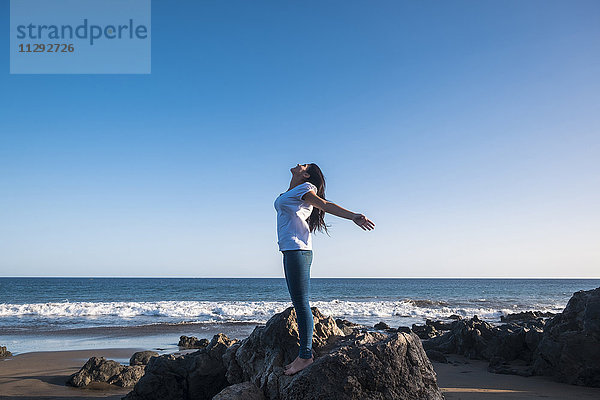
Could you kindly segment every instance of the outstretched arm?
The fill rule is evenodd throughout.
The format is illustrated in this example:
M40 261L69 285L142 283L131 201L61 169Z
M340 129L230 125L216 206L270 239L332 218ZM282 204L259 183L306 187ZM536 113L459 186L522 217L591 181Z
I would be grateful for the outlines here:
M302 198L306 202L326 212L342 218L348 219L353 221L364 230L372 230L375 224L362 214L352 212L332 202L320 198L313 190L306 192Z

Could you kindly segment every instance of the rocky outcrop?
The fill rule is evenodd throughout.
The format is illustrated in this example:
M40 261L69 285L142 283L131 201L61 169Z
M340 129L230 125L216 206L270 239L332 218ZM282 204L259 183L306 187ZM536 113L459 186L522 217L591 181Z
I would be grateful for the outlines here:
M448 332L440 336L435 337L423 343L425 350L433 349L445 353L451 353L464 355L469 358L480 359L489 359L489 341L493 336L492 330L493 326L486 322L481 320L476 316L468 320L461 320L455 321L452 329ZM435 329L431 325L427 325L431 329Z
M141 365L146 365L152 357L155 357L159 355L157 352L151 351L140 351L142 352L137 352L133 354L129 361L130 365L130 366Z
M430 319L426 319L425 325L421 325L413 324L411 329L416 335L425 340L440 336L444 333L443 331L451 330L455 326L455 321L451 322L437 321L433 321Z
M498 326L494 326L475 317L470 319L453 321L451 330L441 335L424 341L423 345L430 357L443 360L440 355L451 353L464 355L469 358L489 360L489 372L527 376L536 375L548 375L559 381L577 385L600 387L600 288L587 291L581 291L574 293L562 313L555 314L536 311L529 311L508 315L502 319L511 322ZM422 332L421 337L427 339L428 331Z
M130 366L125 366L113 360L107 360L103 357L91 357L77 373L71 375L66 383L67 385L77 387L84 387L93 382L103 382L123 387L130 387L134 386L144 373L144 365Z
M331 317L323 316L314 306L312 310L315 326L313 344L315 360L310 366L292 376L285 376L283 366L296 358L298 350L297 328L294 308L289 308L271 318L265 327L257 327L249 337L228 349L224 357L227 368L227 378L232 383L250 382L262 389L268 400L322 399L396 399L400 398L421 399L443 399L442 395L437 386L435 373L416 335L397 332L393 334L355 330L346 336Z
M250 382L244 382L229 386L224 389L211 399L213 400L265 400L264 394L260 389Z
M223 389L229 385L225 375L226 369L223 363L223 356L228 347L237 342L222 334L218 334L213 337L208 346L193 353L178 356L171 354L151 358L148 364L144 375L135 386L133 390L124 398L130 400L147 400L151 399L162 400L205 399L209 400Z
M196 337L192 336L190 337L182 335L179 340L178 345L180 348L187 349L199 349L207 347L209 345L209 341L206 339L199 339Z
M430 319L426 319L425 324L425 325L434 327L437 331L444 331L451 330L454 325L454 322L434 321Z
M264 390L269 399L279 398L277 386L279 377L284 371L282 367L291 362L297 357L299 344L295 310L292 306L282 312L273 316L264 327L257 326L248 338L231 347L224 356L224 361L227 366L227 378L231 384L249 381ZM345 335L332 318L323 316L316 307L312 307L314 326L312 349L318 357L323 347Z
M600 287L592 290L575 292L563 311L547 322L540 342L534 354L533 367L534 374L549 375L559 381L577 385L600 387Z
M12 356L12 354L11 352L6 349L8 348L4 346L0 346L0 358L4 358Z
M500 319L501 322L524 321L532 320L536 320L540 318L549 318L555 316L556 314L551 312L531 311L508 314L505 316L501 316Z
M413 324L411 330L420 338L425 340L433 338L442 335L442 332L440 332L434 327L430 325L421 325Z
M440 400L444 398L437 385L435 372L421 345L418 337L414 334L398 333L390 334L375 332L356 332L339 340L333 348L296 376L278 379L278 395L269 398L284 400L321 399L343 400L350 399L423 399Z
M526 363L530 363L534 352L542 336L542 329L535 327L530 328L513 323L495 327L475 316L471 319L454 321L452 329L442 335L423 342L423 346L427 351L434 350L446 354L459 354L471 359L490 360L494 359L494 363L488 368L491 372L508 373L504 363L515 360L520 360ZM524 369L518 374L527 376L532 375L530 371Z
M291 377L284 374L284 366L294 360L298 353L298 334L295 309L291 307L274 316L263 326L257 326L249 337L241 341L228 341L224 335L214 337L208 347L193 353L177 357L173 355L153 357L146 368L146 373L125 399L129 400L174 399L241 399L291 400L310 399L350 400L355 399L414 399L443 400L442 395L437 385L435 373L418 337L410 332L367 332L350 325L342 323L351 332L347 335L331 317L322 315L316 307L311 308L314 324L313 349L315 360L311 365Z

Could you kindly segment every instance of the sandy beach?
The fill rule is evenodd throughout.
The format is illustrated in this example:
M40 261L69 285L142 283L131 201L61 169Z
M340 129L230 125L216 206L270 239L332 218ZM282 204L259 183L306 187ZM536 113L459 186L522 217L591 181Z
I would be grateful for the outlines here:
M447 355L448 360L458 364L433 362L434 368L437 374L438 384L446 399L461 400L489 399L494 400L510 400L540 398L555 400L600 399L600 388L582 387L555 382L548 377L539 376L525 377L513 375L496 374L487 371L488 362L480 360L469 360L462 356L452 355Z
M89 388L83 389L66 386L65 383L70 375L78 371L90 357L104 357L122 362L141 349L129 348L121 348L117 349L104 349L40 352L23 353L0 361L0 399L4 400L13 399L89 399L94 398L119 399L131 390L111 385L105 384L94 385Z
M99 356L124 362L135 352L144 349L128 348L119 349L103 349L25 353L0 361L0 399L90 399L94 398L119 399L131 390L127 388L121 388L109 385L96 385L90 388L82 389L65 386L65 382L70 375L78 371L89 357ZM452 363L433 363L438 379L438 384L447 399L462 399L466 400L481 399L527 399L540 397L551 400L586 399L600 399L600 388L581 387L554 382L550 378L537 376L527 378L518 376L496 374L487 372L487 361L469 360L461 356L450 355L449 359Z

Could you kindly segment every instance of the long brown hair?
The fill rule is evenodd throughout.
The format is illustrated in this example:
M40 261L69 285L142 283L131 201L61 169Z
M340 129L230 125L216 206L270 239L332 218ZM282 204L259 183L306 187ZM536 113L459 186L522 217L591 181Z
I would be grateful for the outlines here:
M321 198L325 200L325 178L320 168L315 163L310 163L306 171L310 176L306 181L314 184L317 188L317 195ZM321 232L325 231L329 236L328 227L324 220L325 212L317 207L313 207L313 210L307 221L311 232L315 232L317 230Z

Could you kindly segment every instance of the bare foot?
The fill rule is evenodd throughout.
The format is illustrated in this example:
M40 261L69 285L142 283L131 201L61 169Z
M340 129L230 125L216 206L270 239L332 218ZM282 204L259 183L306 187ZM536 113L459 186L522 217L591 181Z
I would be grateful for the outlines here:
M292 375L300 371L308 366L313 363L314 358L312 357L308 359L305 359L297 357L291 364L286 365L286 369L285 374L288 375Z
M285 370L289 369L292 364L292 363L285 365L284 368ZM313 360L314 362L314 355L315 354L311 355L311 357ZM297 359L299 358L298 356Z

